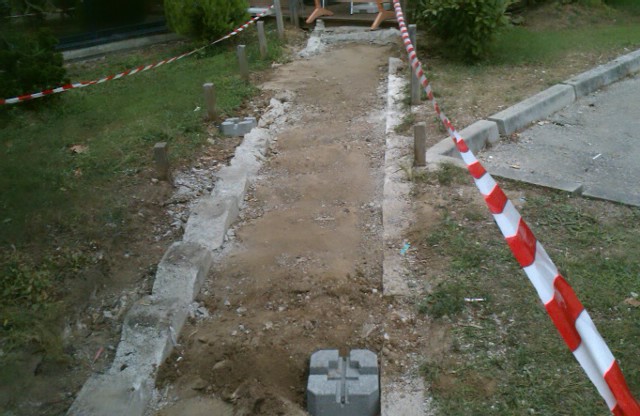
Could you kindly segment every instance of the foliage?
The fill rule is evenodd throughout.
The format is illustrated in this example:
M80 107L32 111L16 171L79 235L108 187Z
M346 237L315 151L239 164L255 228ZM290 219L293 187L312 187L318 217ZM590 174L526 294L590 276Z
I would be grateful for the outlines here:
M204 40L213 40L227 33L233 29L247 17L247 9L248 5L246 0L200 0L196 1L170 0L165 0L165 13L167 21L170 27L177 33Z
M42 29L33 34L4 31L0 33L0 97L11 97L23 93L27 93L51 87L59 84L64 80L65 72L62 55L54 50L58 40L47 30Z
M420 0L417 13L418 20L426 24L433 32L438 37L461 54L464 59L470 61L476 61L485 55L491 43L500 29L508 23L505 12L512 0Z
M51 290L53 286L53 280L51 274L48 270L36 267L30 258L17 252L16 253L6 254L0 258L0 265L2 265L0 276L0 298L4 306L9 305L18 306L23 305L27 306L31 305L35 306L43 304L49 300Z

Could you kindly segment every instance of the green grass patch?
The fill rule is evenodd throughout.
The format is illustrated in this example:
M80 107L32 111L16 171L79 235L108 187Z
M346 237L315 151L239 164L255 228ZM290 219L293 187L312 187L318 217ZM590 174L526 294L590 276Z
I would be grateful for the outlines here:
M423 370L440 413L448 415L490 414L511 415L535 414L548 415L603 414L608 412L605 404L558 334L523 271L519 270L496 226L467 207L458 211L447 211L440 224L419 242L427 258L437 258L443 265L437 274L446 278L434 285L417 305L418 310L451 327L451 347L439 356L430 358L424 365ZM637 353L637 341L640 337L640 309L625 302L640 292L640 228L637 220L640 210L599 201L592 201L532 188L527 193L522 213L587 309L622 367L632 392L640 392L640 357ZM465 302L464 297L483 298L482 302Z
M130 189L138 183L148 180L148 173L153 164L152 149L157 141L168 142L173 165L177 166L194 158L208 137L203 120L205 112L202 83L215 82L218 107L223 116L235 115L242 103L258 91L255 87L242 81L238 75L235 44L229 42L147 72L19 105L0 108L0 271L0 346L5 352L33 342L49 352L55 343L50 336L58 325L61 282L73 278L88 264L82 254L66 256L69 246L80 247L88 241L130 235ZM156 46L144 50L110 56L103 60L71 65L67 74L74 81L94 79L167 58L191 49L194 45L183 44L176 46ZM273 61L282 59L282 49L274 33L274 28L269 28L270 53L266 60L259 59L255 31L246 31L236 41L246 43L251 70L268 68Z
M496 65L546 64L572 53L592 53L607 52L614 48L637 48L640 44L640 25L636 22L622 24L598 25L591 27L539 31L524 27L512 27L502 32L497 38L487 64Z

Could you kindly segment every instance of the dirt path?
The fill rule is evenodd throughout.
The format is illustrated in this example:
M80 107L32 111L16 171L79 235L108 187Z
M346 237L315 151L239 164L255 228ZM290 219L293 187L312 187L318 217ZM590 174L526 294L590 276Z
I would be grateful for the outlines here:
M305 373L310 353L323 348L368 348L379 353L384 343L383 315L386 305L381 301L382 225L380 204L383 178L384 138L384 100L378 90L386 76L387 58L398 48L350 45L340 47L309 60L297 61L280 68L263 88L276 91L289 90L295 94L289 126L281 132L243 211L244 219L235 229L236 238L220 257L199 299L213 312L211 318L185 326L180 348L167 362L161 372L159 387L168 389L168 401L176 403L157 413L161 415L195 415L207 407L216 406L236 414L295 414L304 405ZM233 409L222 401L236 404Z

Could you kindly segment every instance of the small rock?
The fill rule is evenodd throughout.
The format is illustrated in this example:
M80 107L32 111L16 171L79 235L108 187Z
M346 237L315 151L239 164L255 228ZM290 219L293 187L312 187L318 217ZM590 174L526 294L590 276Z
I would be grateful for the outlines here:
M243 307L240 307L236 309L236 313L239 313L237 314L242 315L246 313L247 312L247 308Z

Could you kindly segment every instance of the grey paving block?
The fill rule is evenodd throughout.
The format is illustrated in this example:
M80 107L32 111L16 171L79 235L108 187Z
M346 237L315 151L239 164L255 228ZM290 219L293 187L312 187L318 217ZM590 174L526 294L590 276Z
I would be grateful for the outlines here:
M368 350L352 350L348 357L340 357L338 350L321 350L316 352L311 356L309 377L307 387L307 410L313 416L377 416L380 411L379 369L376 354Z
M184 241L198 244L212 251L216 250L222 246L227 231L229 227L238 216L240 203L235 197L227 196L219 196L215 195L204 198L198 203L192 212L187 222L183 239Z
M597 67L582 73L564 82L564 84L570 85L574 87L576 93L576 97L583 97L601 88L619 80L629 74L631 62L623 58L619 58L608 63Z
M489 120L497 123L500 134L505 135L509 135L535 121L543 118L563 108L575 100L575 90L571 85L558 84L515 105L490 117Z
M152 292L157 298L174 298L183 303L189 304L198 292L213 262L212 253L206 246L184 240L186 241L173 243L163 257L158 265Z
M110 416L115 415L142 416L152 397L158 368L173 349L176 336L184 324L188 313L187 308L188 304L181 303L176 299L156 299L147 296L133 306L125 318L121 339L112 366L103 374L95 374L84 385L67 414L71 416Z
M224 135L233 137L234 136L243 136L249 133L253 128L257 126L257 121L255 117L247 117L243 118L230 118L225 121L221 124L221 130Z
M484 120L480 120L460 131L460 135L465 141L467 145L472 152L476 153L485 148L488 143L494 143L500 140L500 135L497 123L494 121ZM453 151L450 156L457 154L453 140L449 138Z

